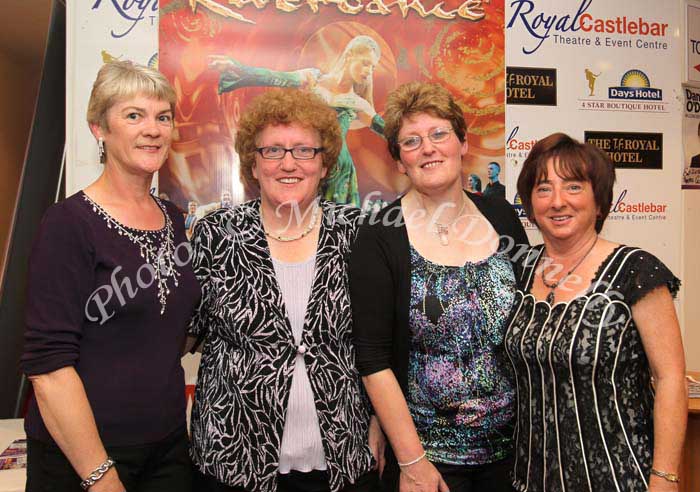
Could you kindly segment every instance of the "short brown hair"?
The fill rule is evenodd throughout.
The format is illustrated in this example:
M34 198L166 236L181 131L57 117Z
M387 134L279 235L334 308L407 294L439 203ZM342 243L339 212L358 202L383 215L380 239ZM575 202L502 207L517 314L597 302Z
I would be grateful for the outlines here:
M466 137L467 125L461 108L454 100L450 92L440 85L421 82L411 82L400 86L388 95L384 113L385 127L384 133L388 143L388 148L391 155L396 161L400 160L400 150L398 142L398 136L403 124L403 119L422 113L426 113L436 117L448 120L460 142L464 142Z
M330 176L336 164L342 145L341 131L337 119L336 112L317 96L309 92L296 89L272 89L255 98L246 108L240 119L235 145L240 161L240 175L244 183L257 189L259 185L252 172L257 147L256 138L268 125L284 125L297 124L318 131L323 149L322 158L323 167L327 169L326 177Z
M534 223L532 207L532 192L535 186L542 181L547 179L547 163L552 158L557 174L563 178L572 178L577 180L590 182L593 190L595 203L599 211L595 226L596 232L600 232L611 208L613 196L613 188L615 181L615 171L614 166L607 154L599 148L587 143L582 143L563 133L555 133L537 141L524 163L517 182L517 189L524 209L530 220Z
M176 101L176 94L170 83L164 75L155 69L136 64L128 60L118 60L104 64L99 70L90 95L87 112L87 120L89 124L98 124L102 129L109 130L106 116L109 109L116 103L135 96L141 94L154 99L166 101L170 104L170 109L174 112Z

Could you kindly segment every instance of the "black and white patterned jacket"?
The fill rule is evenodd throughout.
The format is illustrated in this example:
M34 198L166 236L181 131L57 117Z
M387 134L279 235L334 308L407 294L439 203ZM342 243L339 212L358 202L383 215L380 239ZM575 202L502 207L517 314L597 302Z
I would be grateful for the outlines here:
M297 347L288 320L260 218L260 199L230 209L214 212L197 223L193 239L193 267L202 287L202 301L190 327L190 335L205 339L191 420L192 458L199 470L223 483L253 491L275 492L280 448ZM347 263L359 216L357 209L321 200L323 215L319 238L314 278L308 304L301 344L306 350L304 357L315 401L332 492L342 488L370 470L374 464L367 442L369 415L361 390L361 382L354 364L355 357L351 334L352 321L348 285Z

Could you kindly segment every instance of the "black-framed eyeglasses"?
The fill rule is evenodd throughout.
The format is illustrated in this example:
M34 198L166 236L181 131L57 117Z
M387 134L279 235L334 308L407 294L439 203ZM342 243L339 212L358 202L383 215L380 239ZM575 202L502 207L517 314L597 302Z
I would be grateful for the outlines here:
M324 148L320 147L317 148L308 146L299 146L291 148L286 148L279 146L266 146L264 147L256 148L256 150L263 158L273 160L279 160L283 159L287 152L291 153L293 158L299 160L311 160L319 153L324 151Z
M418 149L422 144L424 137L426 137L433 143L440 143L446 141L454 130L452 128L444 127L440 127L432 130L425 136L417 135L412 135L398 141L398 144L401 150L408 151L412 151Z

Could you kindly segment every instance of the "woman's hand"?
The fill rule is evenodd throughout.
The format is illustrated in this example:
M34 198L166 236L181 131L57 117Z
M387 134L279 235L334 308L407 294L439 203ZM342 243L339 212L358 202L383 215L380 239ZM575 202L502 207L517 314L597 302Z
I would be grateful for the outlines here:
M653 474L650 478L649 483L648 492L679 492L679 484L672 482L666 480Z
M216 70L223 73L224 72L233 71L241 65L235 61L231 58L227 56L223 55L209 55L207 58L209 68Z
M400 492L449 492L449 488L436 468L426 457L414 464L401 467L400 474Z
M125 492L126 489L120 480L116 469L113 467L106 472L104 476L88 489L91 492Z
M386 439L376 416L372 415L370 420L369 429L368 444L375 459L377 464L376 467L381 478L385 465L385 455Z

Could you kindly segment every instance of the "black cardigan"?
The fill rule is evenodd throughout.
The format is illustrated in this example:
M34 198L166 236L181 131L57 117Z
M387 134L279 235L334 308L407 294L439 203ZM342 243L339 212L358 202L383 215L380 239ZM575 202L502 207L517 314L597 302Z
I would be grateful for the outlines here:
M401 210L400 198L382 210L365 218L352 249L350 264L350 285L353 319L353 333L356 350L356 365L361 375L366 376L388 368L392 370L402 390L406 395L409 352L410 254L408 237ZM507 251L512 261L519 252L526 252L529 245L527 237L521 223L511 205L500 197L485 197L466 192L468 196L501 237L500 248ZM391 486L391 491L398 477L398 467L392 451L387 447L387 467L384 478Z

